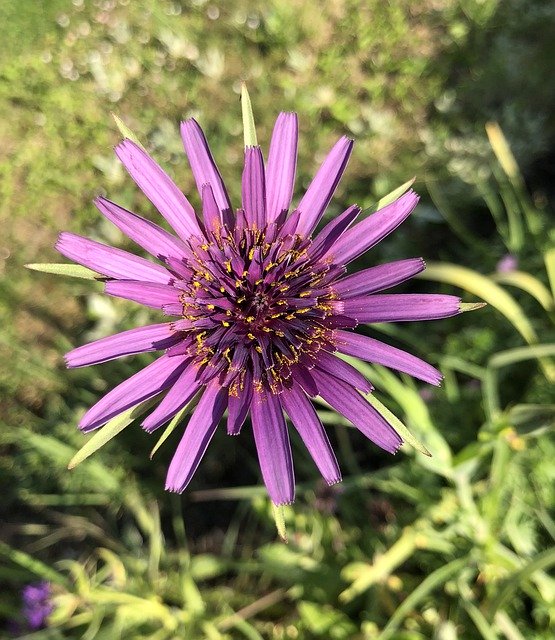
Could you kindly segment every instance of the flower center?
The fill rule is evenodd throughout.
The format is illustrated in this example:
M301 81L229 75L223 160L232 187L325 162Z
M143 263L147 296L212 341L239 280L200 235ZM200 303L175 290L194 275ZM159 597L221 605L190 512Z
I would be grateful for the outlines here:
M264 384L278 394L291 375L291 368L296 366L313 367L315 353L322 348L331 346L332 334L330 301L334 298L331 284L344 270L336 265L311 260L310 243L297 236L276 237L276 230L268 228L264 230L245 229L231 233L224 229L202 244L190 243L192 257L183 261L184 270L192 275L175 282L181 292L182 320L175 323L176 329L185 332L184 341L190 344L186 354L196 358L198 364L210 370L210 375L224 375L224 384L240 384L246 368L253 372L254 384Z

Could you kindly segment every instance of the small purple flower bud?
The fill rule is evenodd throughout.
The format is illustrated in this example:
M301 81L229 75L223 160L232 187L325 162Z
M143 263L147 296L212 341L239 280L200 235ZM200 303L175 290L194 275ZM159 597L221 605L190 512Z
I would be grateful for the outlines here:
M496 271L499 273L508 273L513 271L518 268L518 261L517 257L511 254L507 254L497 262Z

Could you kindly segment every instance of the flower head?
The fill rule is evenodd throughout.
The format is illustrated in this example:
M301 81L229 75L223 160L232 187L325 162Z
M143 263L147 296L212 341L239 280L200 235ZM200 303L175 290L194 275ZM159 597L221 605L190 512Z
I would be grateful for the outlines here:
M69 367L92 365L135 353L162 350L166 353L108 393L87 412L79 424L84 431L95 429L134 405L165 393L159 404L141 423L149 433L168 422L200 392L200 398L168 470L166 488L180 493L187 486L227 408L227 433L236 436L250 413L262 474L273 503L290 503L294 498L293 464L284 411L297 430L329 485L341 480L338 463L311 400L318 395L384 450L395 453L403 441L396 431L361 395L373 388L359 372L335 354L346 354L401 371L438 385L442 374L419 358L353 331L359 324L443 318L459 313L459 298L446 295L385 294L381 292L410 278L425 268L422 258L395 261L348 275L346 266L380 241L407 218L419 200L412 190L391 204L356 223L361 211L355 204L315 233L350 158L354 141L342 136L332 149L296 207L291 206L296 168L298 125L295 113L280 113L273 131L266 163L259 145L245 147L241 208L234 209L200 126L192 118L181 124L183 142L202 202L202 215L197 215L190 203L166 173L141 147L126 138L115 152L135 182L176 233L172 233L100 196L95 203L102 214L156 259L157 263L70 233L62 233L56 247L65 256L106 276L106 293L154 308L171 318L168 322L135 328L75 349L65 356Z

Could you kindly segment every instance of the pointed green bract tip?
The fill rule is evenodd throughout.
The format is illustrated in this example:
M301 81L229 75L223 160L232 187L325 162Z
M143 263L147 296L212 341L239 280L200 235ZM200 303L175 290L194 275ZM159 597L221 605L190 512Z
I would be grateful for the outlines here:
M129 139L146 152L145 148L142 144L139 139L123 121L112 111L112 116L119 130L123 137Z
M288 543L287 533L286 529L284 511L285 506L272 503L272 512L276 526L278 534L283 542Z
M461 313L466 312L477 310L487 306L487 303L483 302L473 303L462 303L462 301L459 305L459 310Z
M84 279L99 280L106 279L103 275L83 266L71 263L33 263L23 265L27 268L35 271Z
M258 144L255 127L254 119L250 97L245 83L243 81L241 88L241 101L244 136L244 143L245 147L253 146L257 146Z

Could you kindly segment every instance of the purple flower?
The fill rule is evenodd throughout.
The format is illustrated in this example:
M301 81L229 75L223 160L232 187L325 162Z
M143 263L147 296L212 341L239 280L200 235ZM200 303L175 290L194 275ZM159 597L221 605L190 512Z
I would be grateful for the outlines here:
M346 266L370 249L401 224L415 208L419 198L412 190L377 212L355 223L361 211L355 204L315 233L350 158L354 141L342 136L332 149L296 207L291 206L296 169L298 125L295 113L281 113L276 120L266 163L259 146L245 147L241 208L234 210L201 128L192 118L180 126L184 145L202 202L202 215L197 215L189 202L167 174L143 149L127 138L115 150L133 180L174 230L174 234L100 196L95 203L102 214L156 259L157 263L70 233L62 233L56 247L65 256L106 276L106 293L154 308L173 319L167 322L132 329L72 350L66 357L68 367L88 366L131 354L161 350L166 353L101 398L83 417L79 427L86 432L100 427L116 415L145 400L165 394L141 426L150 433L165 424L201 390L201 396L168 469L166 489L181 493L188 485L226 409L228 435L238 435L249 413L262 474L272 501L278 505L294 501L294 470L284 411L300 435L329 485L341 480L338 463L311 399L318 395L349 420L374 443L394 454L403 441L396 431L362 396L373 388L357 370L334 354L339 352L404 372L437 386L442 376L433 366L397 348L352 332L359 324L437 319L459 314L459 298L448 295L386 294L381 292L408 279L426 268L422 258L395 261L346 275Z
M53 608L50 602L51 589L49 582L44 582L31 583L25 586L22 591L22 599L23 603L22 612L28 626L32 630L36 630L45 627L47 619Z
M497 273L509 273L516 270L518 267L518 261L517 257L511 254L507 254L498 261L496 268Z

